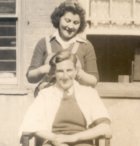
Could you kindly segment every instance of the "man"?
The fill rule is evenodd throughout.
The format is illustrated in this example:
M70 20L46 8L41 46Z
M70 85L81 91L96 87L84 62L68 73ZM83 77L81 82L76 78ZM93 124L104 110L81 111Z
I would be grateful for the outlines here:
M38 96L33 103L29 109L24 119L21 132L30 132L34 135L39 137L43 139L43 145L60 146L92 146L92 140L97 137L112 133L110 131L110 119L108 113L101 100L96 90L93 88L81 85L75 81L76 76L77 72L76 67L77 60L76 56L70 53L70 52L66 50L61 52L60 52L53 57L51 61L51 65L55 71L56 83L53 85L40 91Z

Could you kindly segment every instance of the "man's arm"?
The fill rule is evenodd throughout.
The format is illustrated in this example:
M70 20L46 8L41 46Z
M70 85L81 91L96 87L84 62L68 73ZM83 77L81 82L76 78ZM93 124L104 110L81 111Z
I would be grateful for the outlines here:
M43 141L53 141L55 139L56 135L52 133L48 133L47 131L38 131L34 133L34 135L43 139L45 140Z
M100 123L100 124L94 127L88 129L84 131L76 133L77 134L69 135L56 135L55 140L54 142L63 143L71 143L87 140L92 140L100 136L104 136L109 135L111 136L111 131L110 124L103 122L105 123Z

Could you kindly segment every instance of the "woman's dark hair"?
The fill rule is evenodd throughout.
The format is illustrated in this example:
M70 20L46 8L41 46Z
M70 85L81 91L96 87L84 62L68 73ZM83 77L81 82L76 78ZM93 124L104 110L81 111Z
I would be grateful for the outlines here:
M83 32L86 26L85 14L85 10L82 8L78 2L76 3L70 3L65 2L61 3L58 7L57 6L51 15L51 20L54 27L57 28L59 27L59 23L60 19L66 12L70 12L74 14L78 14L80 18L80 26L78 32L78 33Z

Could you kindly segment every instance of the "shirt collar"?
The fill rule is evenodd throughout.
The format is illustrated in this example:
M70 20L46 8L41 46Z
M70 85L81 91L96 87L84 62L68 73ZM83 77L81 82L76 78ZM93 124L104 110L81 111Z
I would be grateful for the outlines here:
M84 42L85 44L86 40L82 38L78 35L77 35L73 38L66 42L62 40L62 39L59 34L58 29L50 38L50 39L54 39L55 38L64 49L69 47L72 43L79 42Z
M55 86L59 91L63 96L63 94L65 91L67 95L70 96L74 94L74 88L75 80L72 87L71 87L67 90L65 90L60 87L59 86L56 82Z

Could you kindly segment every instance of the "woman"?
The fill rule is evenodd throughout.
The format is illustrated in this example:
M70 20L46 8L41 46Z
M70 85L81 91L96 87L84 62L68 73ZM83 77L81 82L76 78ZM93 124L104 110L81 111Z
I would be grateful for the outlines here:
M98 71L96 61L96 57L93 46L92 46L90 42L86 40L79 37L78 35L82 32L83 32L86 26L85 16L85 12L84 10L77 1L67 0L59 5L53 12L51 16L51 20L53 25L57 30L57 32L51 36L46 39L46 37L42 38L37 44L35 48L30 67L29 68L27 74L27 78L30 83L35 83L40 82L44 77L47 82L50 82L50 79L49 74L52 74L50 70L49 60L50 56L55 53L65 49L69 50L73 53L76 53L79 59L81 65L82 66L77 69L78 73L77 76L77 80L82 84L89 85L94 87L96 85L98 78ZM40 88L42 88L41 85Z
M41 138L44 145L49 146L92 146L92 140L100 136L111 135L110 122L110 118L107 111L98 94L96 89L86 86L81 85L75 81L76 71L76 66L77 58L72 54L68 50L57 53L55 57L53 57L53 63L55 70L56 83L50 87L42 89L39 93L37 98L33 102L25 116L21 129L20 133L31 133L31 135L36 136Z

